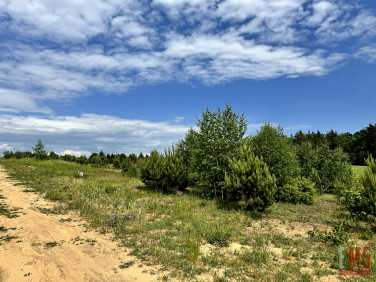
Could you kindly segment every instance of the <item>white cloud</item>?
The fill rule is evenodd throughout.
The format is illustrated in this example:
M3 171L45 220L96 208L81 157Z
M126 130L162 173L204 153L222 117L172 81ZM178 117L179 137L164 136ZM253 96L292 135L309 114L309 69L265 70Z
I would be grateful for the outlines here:
M12 147L7 144L0 144L0 151L8 151L12 150Z
M183 60L184 75L188 74L193 77L199 77L207 83L211 84L239 78L260 79L272 78L282 76L323 75L330 71L333 66L344 59L344 55L338 54L333 54L327 55L321 51L311 53L306 49L294 47L274 47L269 45L257 44L253 41L248 41L236 36L226 34L222 36L203 36L201 35L189 37L175 36L170 39L165 53L169 57L175 57Z
M86 151L78 151L70 150L66 150L62 152L54 152L56 153L63 156L66 155L72 155L78 157L82 156L83 155L87 156L88 157L90 156L92 152Z
M47 107L39 106L33 97L28 93L24 93L19 91L7 89L0 88L0 111L11 112L36 112L49 113L52 111Z
M0 93L14 93L0 101L0 111L17 112L49 112L50 102L68 101L93 92L112 93L124 93L131 88L140 85L172 81L185 82L198 79L208 84L222 83L236 79L270 79L280 77L318 76L327 74L353 55L344 53L353 46L341 45L343 40L353 39L355 47L357 41L361 41L363 46L371 45L376 35L376 20L375 11L347 1L277 0L223 0L153 0L131 1L113 0L69 0L60 2L45 0L26 0L12 1L0 1L0 32L4 37L0 47ZM332 47L333 42L341 46L337 49Z
M79 117L69 116L50 116L46 117L34 116L24 116L0 115L0 143L8 144L18 150L29 150L35 143L38 138L42 139L48 151L63 152L70 150L73 152L90 152L102 150L106 152L123 152L128 153L149 152L153 149L157 149L161 151L167 146L175 143L184 136L189 127L187 126L174 124L170 122L153 122L142 120L138 120L122 119L117 117L92 114L85 114Z
M376 61L376 44L373 44L373 45L362 47L355 55L355 57L366 61L371 63L375 61Z
M312 5L313 12L311 16L307 18L307 23L313 26L317 26L321 24L324 20L325 19L336 10L338 10L336 6L332 3L328 1L320 1L312 4L314 5Z

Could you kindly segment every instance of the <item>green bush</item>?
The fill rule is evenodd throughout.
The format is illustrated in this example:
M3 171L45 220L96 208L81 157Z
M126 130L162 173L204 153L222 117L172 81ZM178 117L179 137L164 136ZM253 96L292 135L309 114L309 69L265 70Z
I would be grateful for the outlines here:
M174 193L178 191L183 191L187 186L188 180L186 167L184 165L182 156L172 148L166 150L164 155L159 155L157 151L152 151L150 157L144 160L141 169L141 180L147 185L153 188L161 191L165 193Z
M278 187L275 197L277 201L287 202L295 204L301 203L311 205L314 203L315 192L314 183L310 180L306 178L302 177L291 179L288 183L281 187Z
M160 157L161 173L160 181L159 186L164 193L174 193L178 191L183 191L187 187L188 181L188 176L186 168L184 165L182 156L172 147L172 149L167 149L164 155Z
M365 162L366 162L367 168L364 172L360 179L359 185L354 185L350 188L344 193L344 203L352 214L354 214L364 219L371 217L372 218L376 217L376 165L375 160L370 154Z
M132 164L128 169L126 173L128 176L136 178L139 178L141 174L140 168L138 164Z
M263 212L266 208L274 203L274 195L276 188L276 180L274 176L270 174L269 170L265 162L254 155L250 148L244 145L240 151L240 156L236 159L229 160L229 170L225 177L225 187L229 200L235 201L239 201L246 209L256 213Z
M147 161L144 162L141 168L141 174L140 178L143 183L152 188L157 188L160 182L160 178L162 177L162 171L160 158L159 153L155 150L153 150L150 155L150 156Z

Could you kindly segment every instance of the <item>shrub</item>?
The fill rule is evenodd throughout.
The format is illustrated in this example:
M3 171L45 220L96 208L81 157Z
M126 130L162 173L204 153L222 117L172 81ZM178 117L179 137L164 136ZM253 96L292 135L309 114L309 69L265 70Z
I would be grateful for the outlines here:
M135 164L132 164L128 169L126 172L127 175L134 178L139 178L141 174L140 168L139 165Z
M178 191L183 191L187 186L188 182L187 171L184 165L182 156L172 147L172 149L167 149L164 155L160 157L161 173L159 184L160 187L163 193L174 193Z
M155 150L153 150L150 155L150 156L147 161L144 162L141 168L141 175L140 179L141 179L143 183L152 188L157 188L160 181L160 179L162 175L161 169L160 158L159 153Z
M183 191L187 186L188 181L186 168L184 165L182 156L172 147L172 149L167 149L164 155L159 155L157 151L152 151L150 157L147 159L145 159L141 167L141 180L147 185L155 189L160 190L165 193L173 193L179 191Z
M308 179L303 177L300 177L292 179L288 183L281 187L277 187L276 197L275 195L276 200L296 204L301 203L309 205L313 205L314 201L315 192L314 183Z
M375 159L370 154L366 160L365 160L367 167L360 179L360 183L357 185L353 185L349 190L345 191L344 198L345 198L344 202L350 212L364 219L368 217L376 217L376 166Z
M229 200L238 201L244 205L245 209L252 211L256 213L263 212L266 208L274 203L274 195L276 187L276 182L275 177L271 175L265 162L254 155L254 153L245 144L240 151L240 158L229 160L229 170L225 177L225 186Z

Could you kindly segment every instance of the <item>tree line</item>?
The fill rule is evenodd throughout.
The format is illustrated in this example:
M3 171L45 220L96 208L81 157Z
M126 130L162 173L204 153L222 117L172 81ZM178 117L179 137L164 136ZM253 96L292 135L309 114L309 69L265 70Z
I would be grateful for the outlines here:
M293 140L294 144L310 143L313 147L317 147L321 145L326 143L331 150L341 147L345 153L348 154L350 162L355 165L365 165L365 160L369 154L376 156L376 124L369 124L368 126L358 131L353 134L348 132L344 133L338 133L332 130L324 134L319 131L315 132L311 132L305 133L301 131L296 132L295 135L290 137Z
M134 177L139 177L139 167L144 159L148 159L150 157L148 155L144 155L142 152L137 155L133 153L127 155L123 153L115 154L105 154L102 150L98 153L94 152L88 157L84 155L78 157L70 154L58 155L53 151L47 152L41 139L40 138L32 149L32 151L18 151L14 152L10 151L5 151L2 156L6 159L16 158L14 159L29 158L35 158L41 160L60 160L70 162L74 162L85 165L90 165L94 167L112 167L116 169L121 169L125 172L129 172L130 175Z

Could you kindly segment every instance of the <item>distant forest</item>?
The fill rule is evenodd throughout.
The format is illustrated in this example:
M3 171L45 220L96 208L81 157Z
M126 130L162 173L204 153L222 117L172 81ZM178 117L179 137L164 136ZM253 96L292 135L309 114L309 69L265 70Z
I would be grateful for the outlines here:
M374 125L370 124L361 130L356 132L353 134L348 132L344 133L338 133L332 130L324 134L319 131L306 133L301 130L288 137L294 145L300 145L304 143L311 143L314 148L316 148L326 143L331 150L341 147L344 152L348 154L350 162L354 165L364 165L368 154L376 156L376 122ZM123 153L119 154L106 154L102 151L98 153L92 153L89 157L83 156L78 157L70 155L66 155L60 156L52 151L48 154L46 153L41 155L43 159L57 159L84 164L91 164L100 167L111 164L116 168L121 168L128 167L149 156L142 153L136 155L133 153L127 156ZM16 158L33 157L35 153L28 151L24 152L16 151L18 152L6 151L4 153L4 158Z
M301 131L296 132L294 136L291 136L293 143L299 145L306 142L311 143L314 147L318 147L326 142L331 150L340 147L348 154L350 161L353 165L364 165L368 153L373 155L375 158L376 154L376 124L368 124L370 125L357 132L353 134L348 132L344 133L338 133L332 130L325 134L323 134L319 131L315 132L311 132L305 133Z

